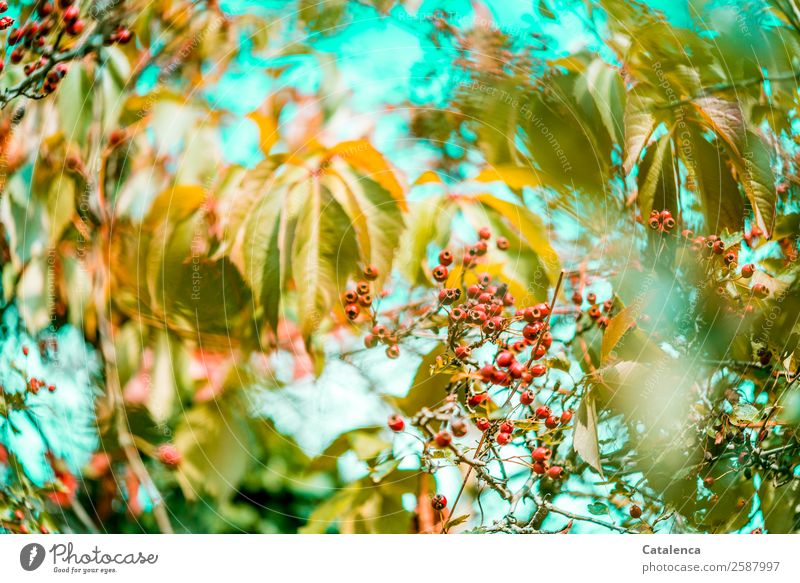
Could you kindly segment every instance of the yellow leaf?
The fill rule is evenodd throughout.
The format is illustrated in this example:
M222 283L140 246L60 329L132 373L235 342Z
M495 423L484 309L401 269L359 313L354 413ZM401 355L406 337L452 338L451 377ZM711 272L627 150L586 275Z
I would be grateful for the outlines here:
M420 175L414 183L413 182L414 186L434 183L439 184L443 184L441 177L435 172L429 170Z
M528 244L532 251L536 253L544 265L546 271L551 282L557 281L561 270L559 259L549 242L546 228L542 220L528 209L487 194L482 194L475 197L478 201L492 208L504 217Z
M187 218L203 204L206 194L205 190L200 185L180 185L163 191L154 199L143 225L147 229L154 229L168 222L178 222Z
M395 198L403 212L408 210L403 190L395 175L394 171L386 161L382 154L377 151L366 139L339 143L329 151L331 156L336 156L345 161L351 166L367 173L369 178L380 184L384 188Z
M506 166L499 166L485 169L478 174L474 179L479 182L503 182L512 189L518 189L528 186L533 187L547 184L547 175L543 171L530 167Z
M269 155L272 148L279 138L279 133L276 120L271 116L256 112L252 112L247 117L257 125L260 134L259 145L262 152L265 156Z

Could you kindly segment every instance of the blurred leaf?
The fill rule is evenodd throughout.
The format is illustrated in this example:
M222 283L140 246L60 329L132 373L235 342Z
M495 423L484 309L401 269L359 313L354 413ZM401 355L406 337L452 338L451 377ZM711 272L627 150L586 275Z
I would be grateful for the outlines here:
M189 499L197 498L197 493L207 493L215 497L218 502L227 498L235 492L248 466L251 457L250 448L251 434L246 417L234 409L231 403L217 402L194 406L185 413L175 432L174 443L183 456L181 469L193 489L183 493Z
M605 515L609 513L609 509L607 505L603 503L599 502L594 502L589 504L587 508L590 514L597 516Z
M439 345L423 357L407 395L397 400L397 406L400 410L409 415L415 414L424 407L430 408L441 402L446 396L446 390L450 383L452 372L436 372L432 374L432 370L438 370L436 364L438 358L445 354L445 346Z

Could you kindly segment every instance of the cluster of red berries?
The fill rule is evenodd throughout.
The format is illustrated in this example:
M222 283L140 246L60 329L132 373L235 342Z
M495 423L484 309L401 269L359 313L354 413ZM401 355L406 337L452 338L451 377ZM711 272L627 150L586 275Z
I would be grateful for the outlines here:
M24 67L25 76L29 76L41 69L53 66L55 53L60 49L58 42L64 34L75 37L80 36L86 28L86 23L81 17L81 10L74 0L59 0L57 4L50 1L42 1L38 3L35 14L38 20L31 20L10 31L7 38L7 46L14 47L9 57L11 63L16 65L29 58ZM40 87L44 95L53 92L66 73L66 65L57 62L53 69L49 70ZM120 25L104 39L104 44L127 43L132 39L132 32L127 28ZM0 31L9 28L15 23L11 17L1 17L0 22ZM0 14L7 9L7 2L0 2ZM53 34L53 44L48 44L48 38ZM0 58L0 73L4 67L4 62Z
M38 378L32 377L28 382L27 389L30 393L34 394L38 394L39 390L46 386L49 392L55 392L56 388L54 385L48 385L43 380Z
M663 232L669 232L675 227L676 223L670 211L665 209L661 211L653 210L651 212L648 220L648 224L651 229Z
M479 239L474 245L467 247L462 256L462 263L465 268L472 266L476 263L477 258L485 256L488 251L488 241L492 235L491 230L487 227L483 227L478 231ZM448 267L453 263L454 259L453 253L449 250L445 249L440 252L438 258L440 264L433 268L432 273L433 278L440 283L446 281L448 276ZM497 248L502 251L508 250L510 243L505 237L497 237L496 242Z
M612 298L601 303L597 303L597 297L595 293L591 292L586 295L586 300L591 306L585 311L586 315L602 329L607 328L614 306L614 302ZM579 307L583 305L584 297L582 293L576 290L572 296L572 300L575 305Z
M695 237L691 231L685 230L682 234L687 240L691 241L693 251L704 253L708 258L720 257L727 271L733 270L737 267L738 255L734 249L726 247L725 243L718 235L700 236ZM755 297L763 299L769 295L769 289L762 283L754 283L751 288L751 292ZM751 263L741 267L740 274L743 279L749 279L755 274L755 266ZM746 234L745 239L749 244L752 239L754 232L760 234L758 227L752 227L749 241ZM724 287L719 287L718 292L723 295L726 293ZM752 311L752 306L748 304L744 308L746 312Z
M380 324L375 324L371 333L365 336L364 341L365 347L369 348L373 348L380 343L386 345L386 355L390 358L395 359L400 356L399 339L399 333L390 331L386 325Z
M355 289L348 290L343 294L342 299L345 306L345 314L350 321L355 320L361 312L362 308L367 309L371 307L373 302L372 287L370 282L376 280L379 274L375 267L370 265L363 269L363 276L365 279L357 282Z
M478 283L469 286L466 293L467 297L466 301L456 305L449 311L449 319L457 334L464 327L478 328L482 333L488 336L493 335L505 329L511 321L502 315L505 308L513 305L515 301L514 297L506 291L505 286L496 286L491 284L493 278L487 273L480 273L478 277ZM442 305L451 305L462 297L461 290L454 288L445 288L439 292L439 300ZM458 358L467 358L470 352L463 346L456 354Z

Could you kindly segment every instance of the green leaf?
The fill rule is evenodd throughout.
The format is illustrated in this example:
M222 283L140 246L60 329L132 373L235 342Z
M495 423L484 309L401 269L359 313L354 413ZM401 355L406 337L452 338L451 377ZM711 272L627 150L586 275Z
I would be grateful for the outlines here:
M713 233L721 233L726 229L733 232L741 229L743 225L744 209L744 199L727 163L727 157L722 149L715 143L709 143L698 131L693 131L681 141L678 150L687 169L690 183L694 184L700 199L707 229Z
M462 524L468 521L470 517L470 514L465 514L454 518L447 521L444 527L444 530L448 530L454 527Z
M397 262L397 267L401 274L413 285L421 285L430 286L431 283L424 269L424 263L429 243L442 247L447 243L450 233L450 227L456 208L450 199L444 197L432 196L411 204L406 228L400 240Z
M595 59L589 65L575 85L576 99L580 100L580 94L585 91L591 96L611 139L618 144L624 143L624 105L625 91L624 84L618 71L600 59Z
M432 372L438 370L437 359L446 353L444 346L439 345L423 357L407 395L397 401L398 408L405 413L411 415L415 414L424 407L430 408L441 402L446 396L445 389L449 386L452 373L444 372Z
M745 135L743 115L738 102L725 100L713 96L697 98L691 102L701 120L700 122L726 143L731 152L736 156L741 155L741 148Z
M236 490L245 474L251 458L251 433L246 416L235 408L232 403L216 401L212 403L195 406L185 414L175 433L174 443L183 456L181 469L192 489L188 490L184 487L184 495L191 499L197 498L197 492L210 494L220 502L230 497Z
M640 207L642 216L646 220L652 209L659 210L668 209L677 213L676 170L672 154L671 141L672 134L671 130L655 144L649 147L643 159L639 165L639 173L638 177L639 187L637 201Z
M597 516L605 515L609 513L609 509L607 505L603 503L599 502L592 502L587 508L590 514Z
M657 125L657 120L652 110L653 105L651 100L642 96L634 90L628 94L624 112L625 143L624 152L624 168L627 175L639 160L641 154Z
M594 397L587 395L581 402L575 417L575 427L573 435L573 448L587 464L599 473L602 478L603 472L601 462L597 429L597 413Z
M476 196L476 200L485 206L494 210L502 216L517 234L526 242L529 247L541 260L551 283L555 283L559 276L561 268L559 259L557 254L551 246L547 229L542 220L528 209L500 199L487 193Z
M772 170L770 153L768 148L759 135L749 130L745 138L742 157L734 159L740 181L755 213L756 224L770 238L775 222L777 194L775 186L775 178Z

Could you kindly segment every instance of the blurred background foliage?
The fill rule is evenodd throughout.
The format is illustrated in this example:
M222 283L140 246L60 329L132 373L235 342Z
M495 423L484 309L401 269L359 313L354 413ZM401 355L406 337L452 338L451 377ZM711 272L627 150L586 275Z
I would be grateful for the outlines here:
M794 0L685 2L432 0L122 2L116 10L135 36L128 45L103 46L72 65L56 94L40 101L22 97L7 104L0 117L3 241L0 433L0 523L7 531L210 532L416 532L422 500L435 490L454 497L463 476L451 459L434 478L420 471L420 444L382 427L392 409L411 415L440 401L450 376L428 372L442 348L432 339L416 338L396 361L361 350L360 331L347 320L339 296L366 264L378 266L382 310L430 298L436 254L447 245L462 246L484 224L511 243L506 255L490 250L486 269L506 279L520 306L547 299L563 267L570 275L561 302L575 289L626 305L605 330L580 334L566 318L553 324L564 358L545 388L574 388L583 420L572 476L555 500L566 509L619 521L634 492L652 503L651 531L729 532L760 527L779 533L800 529L800 487L790 476L744 478L726 456L714 457L710 472L725 485L716 501L695 475L729 425L774 431L765 444L790 455L777 465L796 472L800 394L795 386L800 298L797 293L798 180L797 62L800 22ZM771 294L743 317L725 306L743 307L749 290L710 273L685 244L656 236L645 224L653 209L679 216L681 228L720 236ZM506 501L470 485L470 517L458 528L473 531L510 513ZM0 77L0 88L13 87L21 73L11 66ZM29 379L40 378L56 390L29 394ZM552 514L544 526L563 529L567 518ZM574 525L572 532L606 531L589 522ZM17 18L31 17L34 2L22 2ZM175 448L181 463L172 463L163 446Z

